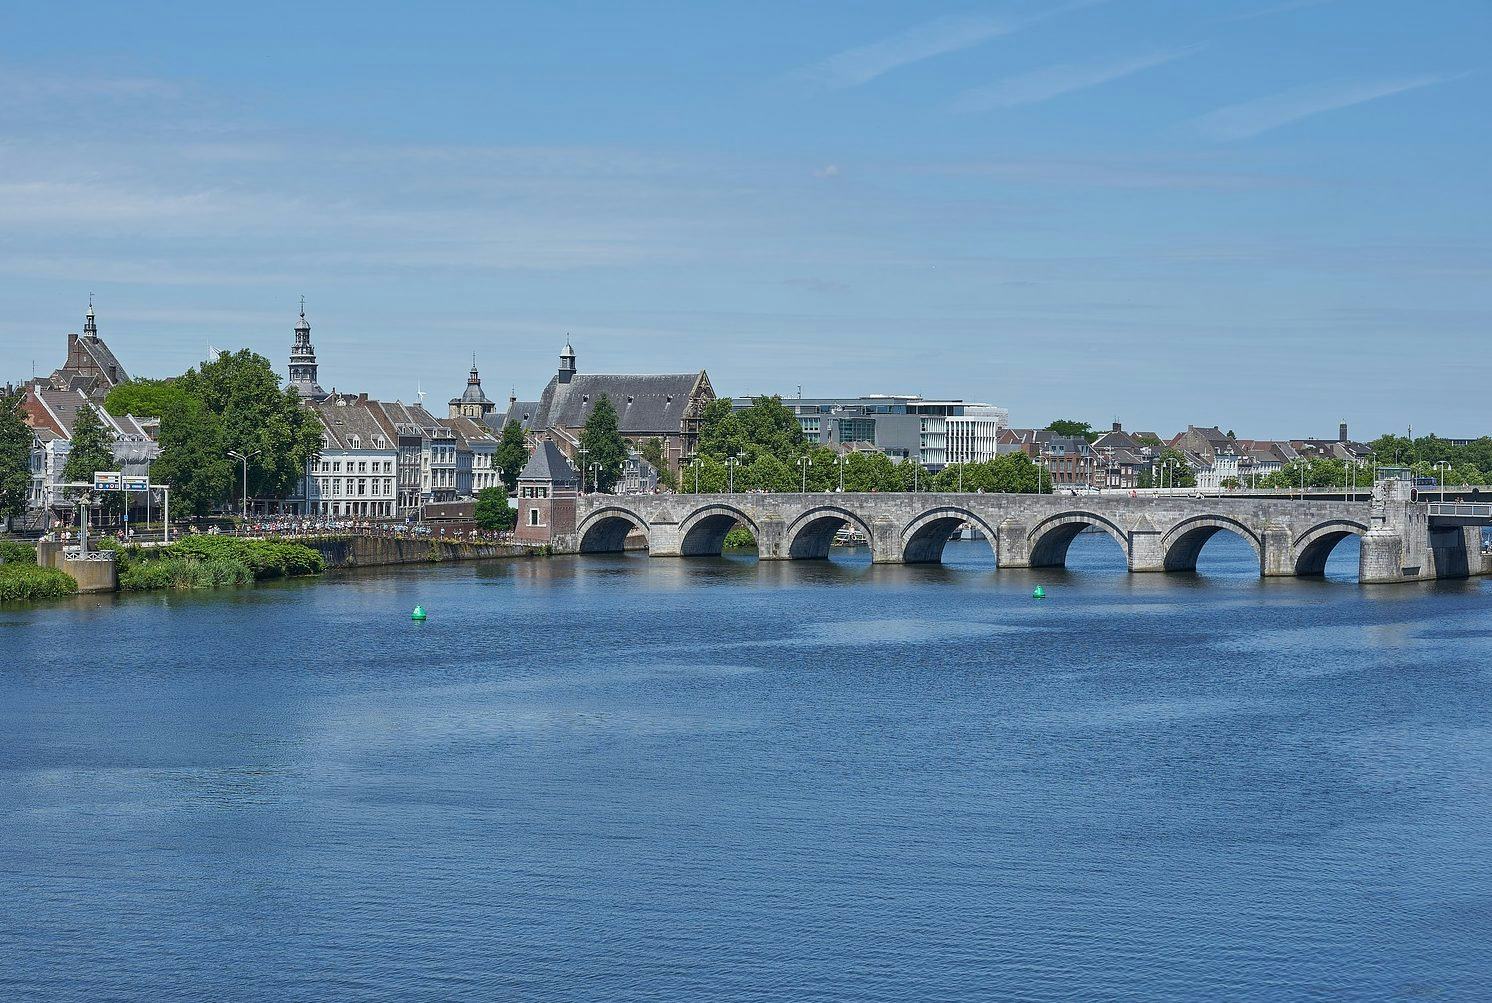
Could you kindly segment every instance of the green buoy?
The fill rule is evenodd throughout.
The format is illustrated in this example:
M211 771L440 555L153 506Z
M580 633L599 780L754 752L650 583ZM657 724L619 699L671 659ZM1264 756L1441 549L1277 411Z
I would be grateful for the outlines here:
M425 609L421 605L416 605L413 610L411 615L411 619L417 621L422 621L426 620L427 616Z
M1040 584L1033 589L1032 598L1041 599L1046 597L1044 589Z

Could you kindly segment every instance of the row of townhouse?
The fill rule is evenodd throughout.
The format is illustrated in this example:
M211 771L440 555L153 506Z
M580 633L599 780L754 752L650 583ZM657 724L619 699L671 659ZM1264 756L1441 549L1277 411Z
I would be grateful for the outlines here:
M345 516L384 520L417 517L424 505L472 498L479 490L502 485L494 459L498 439L482 424L464 416L438 419L421 405L372 400L366 395L330 394L303 402L323 428L321 454L309 465L299 498L290 501L290 508L311 516Z
M1160 483L1157 464L1164 450L1173 450L1187 463L1200 490L1220 490L1234 486L1248 487L1297 459L1330 458L1366 462L1371 454L1368 445L1349 439L1346 422L1340 425L1336 439L1298 439L1282 440L1242 439L1215 426L1190 426L1166 440L1153 432L1127 432L1117 420L1108 431L1098 435L1090 442L1085 436L1067 436L1048 429L1003 429L1000 436L1000 452L1023 452L1041 465L1056 489L1132 489L1143 483Z

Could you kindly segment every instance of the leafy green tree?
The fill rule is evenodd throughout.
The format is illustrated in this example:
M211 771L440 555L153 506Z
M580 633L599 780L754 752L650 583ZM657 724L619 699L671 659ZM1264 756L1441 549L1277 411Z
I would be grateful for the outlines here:
M737 411L730 398L719 398L707 404L701 417L698 451L700 455L722 460L734 456L749 464L765 454L791 465L807 448L800 424L791 410L782 403L779 397L762 396L754 399L750 407Z
M162 452L151 468L153 482L171 485L172 514L199 518L207 515L232 491L234 470L223 443L221 427L213 415L206 413L194 399L188 398L160 416L159 444Z
M1047 429L1063 436L1080 437L1090 442L1094 441L1099 436L1092 428L1090 423L1078 421L1073 419L1057 419L1048 424Z
M63 480L71 482L93 482L95 472L118 470L113 448L114 435L104 423L95 407L85 403L77 412L69 447L68 457L63 468Z
M509 492L516 491L518 478L523 468L527 464L530 454L525 435L520 424L514 421L509 421L504 425L493 461L500 471L501 480Z
M484 531L499 531L512 529L516 525L517 513L510 505L508 495L504 489L496 487L487 487L477 492L475 507L475 520L478 528Z
M587 482L600 491L610 492L619 479L627 454L626 444L618 430L618 415L608 394L599 395L582 429L580 444L587 452L581 455L588 469L591 464L599 464L599 471L587 469Z
M104 402L104 408L110 415L119 416L128 414L140 417L162 417L179 411L192 403L193 398L185 382L177 377L159 380L137 379L116 386L110 390Z
M680 490L684 493L721 493L727 490L728 480L728 472L725 462L709 456L700 456L691 461L680 473Z
M24 515L31 478L30 459L33 432L26 423L22 409L22 393L0 394L0 522Z
M250 495L284 498L296 489L309 461L320 453L322 433L318 422L301 405L294 391L280 388L280 379L267 359L247 349L232 353L224 352L181 377L187 392L197 398L205 412L216 417L220 425L223 450L235 450L246 455L257 452L248 465Z

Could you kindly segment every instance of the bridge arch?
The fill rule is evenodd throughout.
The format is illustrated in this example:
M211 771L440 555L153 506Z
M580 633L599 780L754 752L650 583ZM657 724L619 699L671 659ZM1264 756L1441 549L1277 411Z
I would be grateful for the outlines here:
M598 509L587 516L577 528L578 549L579 553L607 553L624 551L626 539L635 528L648 538L651 529L644 519L623 506L610 505Z
M1263 544L1258 534L1249 526L1235 519L1219 515L1208 514L1187 518L1176 524L1162 538L1161 545L1164 571L1195 571L1201 550L1209 540L1219 532L1230 532L1244 539L1251 547L1263 568Z
M1130 549L1127 535L1113 520L1089 511L1074 510L1055 514L1046 518L1031 529L1027 535L1030 567L1059 567L1064 565L1069 547L1078 534L1088 527L1095 527L1106 533L1118 543L1128 563Z
M824 505L811 508L797 516L787 528L783 536L785 556L789 559L826 559L836 533L846 525L855 527L864 535L868 543L874 546L874 536L868 523L861 517L848 509L835 505Z
M1364 536L1370 527L1354 520L1344 519L1334 519L1312 527L1298 536L1293 543L1296 575L1318 577L1325 575L1325 565L1331 553L1340 542L1349 536Z
M972 524L984 534L993 552L997 550L998 533L987 521L965 508L954 506L941 506L922 513L907 525L901 535L901 555L904 563L941 563L944 548L955 532L966 523Z
M681 521L679 528L680 552L682 556L720 556L723 552L725 537L736 524L742 524L759 540L760 532L755 521L739 508L726 504L710 504L693 511Z

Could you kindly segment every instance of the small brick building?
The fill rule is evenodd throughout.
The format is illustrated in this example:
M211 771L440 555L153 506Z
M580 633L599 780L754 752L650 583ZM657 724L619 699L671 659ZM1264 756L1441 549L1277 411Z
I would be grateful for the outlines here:
M558 447L546 438L538 443L518 479L518 522L515 534L520 541L539 544L549 543L556 536L572 534L576 526L576 500L578 492L578 476Z

